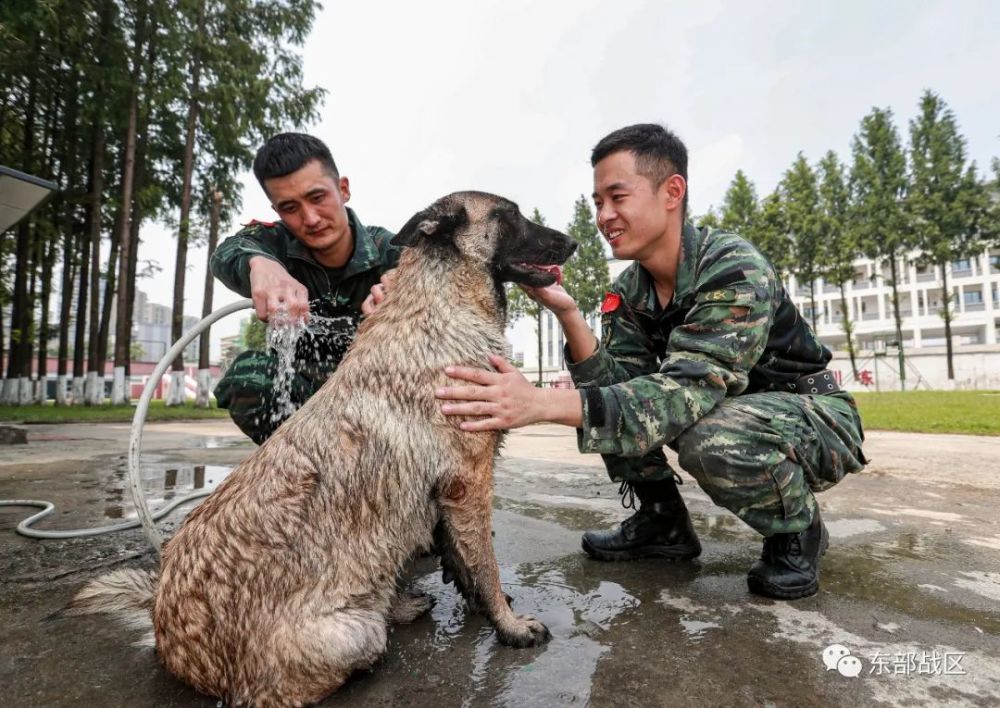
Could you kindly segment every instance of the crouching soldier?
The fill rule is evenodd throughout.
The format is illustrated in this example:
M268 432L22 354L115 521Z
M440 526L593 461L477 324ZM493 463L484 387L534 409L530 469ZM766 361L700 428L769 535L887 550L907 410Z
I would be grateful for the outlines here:
M351 198L348 178L340 176L329 149L315 137L294 133L275 135L258 151L254 163L254 174L281 220L275 223L253 222L221 244L211 259L211 272L233 291L253 299L256 314L263 322L281 311L293 319L308 318L311 324L298 341L286 405L280 405L274 382L279 375L275 351L246 351L236 358L214 390L220 408L228 408L235 424L258 444L263 443L286 418L316 392L336 368L355 334L364 304L384 273L396 265L399 250L390 246L391 233L379 227L366 227L345 203Z
M770 263L752 244L735 234L696 229L687 220L687 151L680 139L659 125L636 125L619 130L602 139L591 154L598 226L617 258L635 261L616 280L602 307L602 340L598 342L571 297L558 285L526 291L558 317L567 339L566 358L578 390L536 389L502 358L491 360L498 373L462 367L447 369L448 375L481 385L439 389L445 414L484 416L460 425L469 431L514 428L543 420L577 427L580 452L602 454L610 475L632 503L637 496L639 509L616 529L584 533L583 550L598 560L628 560L649 555L690 560L702 549L661 446L677 450L680 467L690 473L715 503L731 511L763 536L763 553L747 575L750 591L784 600L805 597L818 591L820 557L828 544L815 495L864 467L861 421L854 402L826 369L831 356L792 303Z

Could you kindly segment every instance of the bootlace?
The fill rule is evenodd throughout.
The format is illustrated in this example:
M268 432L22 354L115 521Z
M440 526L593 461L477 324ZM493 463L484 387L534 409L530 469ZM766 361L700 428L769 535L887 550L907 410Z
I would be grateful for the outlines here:
M621 502L624 509L635 509L635 493L630 481L623 481L617 493L622 497Z
M627 480L621 482L618 493L622 497L621 502L624 509L635 509L635 500L636 496L631 482ZM671 470L673 481L679 485L683 484L683 480L675 470Z

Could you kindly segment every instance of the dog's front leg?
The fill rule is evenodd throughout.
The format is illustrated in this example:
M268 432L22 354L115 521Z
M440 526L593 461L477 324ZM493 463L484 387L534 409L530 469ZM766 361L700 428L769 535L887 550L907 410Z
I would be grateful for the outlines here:
M499 571L491 539L492 490L490 483L492 469L477 472L464 479L453 479L442 491L439 498L441 516L436 541L445 571L453 575L456 585L466 598L472 609L484 611L494 627L502 644L518 647L536 646L548 640L551 636L544 624L530 616L515 616L500 585Z

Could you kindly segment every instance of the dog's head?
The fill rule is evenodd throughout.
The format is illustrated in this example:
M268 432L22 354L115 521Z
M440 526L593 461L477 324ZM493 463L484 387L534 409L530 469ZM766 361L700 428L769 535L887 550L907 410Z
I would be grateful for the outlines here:
M532 222L521 214L516 204L499 196L472 191L453 193L436 201L426 209L414 215L402 228L393 240L394 245L422 248L443 258L467 258L485 265L497 282L514 282L538 287L550 285L558 279L558 266L564 263L576 249L577 244L565 234Z

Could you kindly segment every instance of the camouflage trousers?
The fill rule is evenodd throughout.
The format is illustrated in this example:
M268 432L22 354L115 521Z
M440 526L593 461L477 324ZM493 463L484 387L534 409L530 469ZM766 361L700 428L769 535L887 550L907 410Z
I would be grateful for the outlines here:
M866 462L862 452L863 430L854 400L847 391L825 396L808 396L785 392L765 392L728 398L669 444L678 454L679 465L692 476L715 503L727 509L764 536L802 531L810 525L817 504L813 493L829 489L849 473L860 471ZM640 458L603 456L612 480L635 482L670 478L673 474L661 449Z
M329 376L330 371L316 371L314 365L296 362L296 373L290 377L287 406L274 385L278 375L278 358L274 351L249 350L242 353L234 360L214 390L218 407L228 409L235 424L257 444L262 444L296 410L318 390Z

